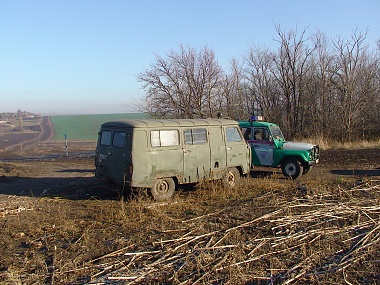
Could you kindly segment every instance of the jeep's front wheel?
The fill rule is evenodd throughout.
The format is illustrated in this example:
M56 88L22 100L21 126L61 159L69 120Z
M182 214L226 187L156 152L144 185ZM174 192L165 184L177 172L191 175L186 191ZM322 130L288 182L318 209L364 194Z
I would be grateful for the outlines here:
M290 178L295 179L299 178L302 174L303 172L303 168L300 162L295 158L288 158L282 163L281 167L283 175Z
M171 178L164 178L160 179L156 179L150 192L153 197L156 201L164 201L170 199L173 195L175 191L176 186L174 180Z

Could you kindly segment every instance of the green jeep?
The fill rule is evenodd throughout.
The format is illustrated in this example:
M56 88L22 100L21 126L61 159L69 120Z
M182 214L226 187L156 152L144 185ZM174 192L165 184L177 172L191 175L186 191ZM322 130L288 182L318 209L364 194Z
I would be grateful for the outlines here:
M251 121L244 121L238 122L246 141L251 146L252 152L252 165L257 166L265 166L278 168L281 167L282 172L285 176L293 179L297 179L302 175L308 173L319 161L319 146L307 143L293 142L287 142L284 137L278 125L271 123L262 121L262 116L252 116Z

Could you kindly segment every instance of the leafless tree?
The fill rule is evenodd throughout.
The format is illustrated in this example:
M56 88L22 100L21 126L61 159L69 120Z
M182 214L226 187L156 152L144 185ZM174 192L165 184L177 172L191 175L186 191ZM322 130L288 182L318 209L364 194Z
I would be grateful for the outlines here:
M254 113L263 115L270 121L280 124L287 138L312 136L327 137L332 140L351 141L359 139L379 138L380 128L380 67L379 61L380 45L378 40L376 52L371 53L365 44L366 32L354 31L351 38L347 40L339 37L333 42L320 32L307 36L305 28L300 34L296 31L282 31L280 25L276 26L278 50L274 51L256 46L252 46L241 64L238 59L231 60L228 72L224 72L216 59L214 52L206 47L198 51L193 48L180 45L178 51L171 50L166 57L157 55L154 63L146 70L137 76L146 91L141 111L145 111L157 118L201 118L221 116L243 121Z
M305 131L321 138L325 137L330 138L340 127L336 115L335 109L336 104L335 99L331 94L331 77L335 70L334 59L330 47L330 43L326 36L322 32L317 32L312 38L313 45L316 47L316 51L310 59L312 67L312 70L309 74L305 86L305 93L307 96L306 110L310 119L305 123L310 127Z
M279 39L276 40L280 45L278 53L274 58L275 68L273 72L279 86L281 94L279 95L283 96L285 107L285 132L291 137L299 135L303 133L304 124L306 112L305 108L306 104L305 95L305 80L311 70L311 65L309 64L309 60L316 47L314 46L308 48L305 28L299 36L297 31L289 31L291 32L282 31L279 25L277 25L276 29Z
M283 101L280 94L277 82L272 72L275 67L274 62L275 54L267 49L261 48L257 46L252 46L246 58L245 79L247 82L246 86L248 90L247 93L248 95L246 99L250 104L252 113L257 113L254 115L264 115L265 118L270 121L280 121L283 108Z
M224 79L220 81L220 92L217 97L218 97L218 108L221 112L223 117L231 118L236 120L240 120L243 118L247 118L249 114L249 104L246 99L245 91L242 85L242 66L240 62L236 59L231 59L230 64L230 69L228 74L225 74Z
M216 60L214 52L206 47L198 52L194 48L186 47L180 44L178 53L173 50L168 54L166 58L156 55L156 61L149 69L143 72L138 75L138 80L143 83L143 88L148 91L144 99L146 111L155 117L190 118L197 118L214 117L217 112L216 96L220 90L220 84L224 74L222 69Z
M366 33L355 31L350 39L346 40L339 38L334 42L336 53L336 70L331 79L334 88L332 91L337 99L338 114L341 119L341 122L345 131L341 133L341 140L350 140L360 138L362 134L365 116L371 106L375 103L375 84L374 80L376 72L376 66L371 58L368 57L368 47L363 43L366 38ZM354 135L352 134L357 130Z

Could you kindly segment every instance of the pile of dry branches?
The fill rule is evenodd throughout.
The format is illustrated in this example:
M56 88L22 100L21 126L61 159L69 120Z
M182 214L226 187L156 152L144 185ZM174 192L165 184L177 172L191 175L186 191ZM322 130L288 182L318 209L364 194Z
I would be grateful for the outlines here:
M347 284L368 283L376 283L380 269L379 251L380 247L380 212L379 199L380 181L369 181L348 189L339 188L329 193L305 193L287 198L281 197L281 193L267 193L255 199L255 203L247 200L233 206L236 209L227 208L190 219L179 221L173 221L173 228L161 230L162 239L149 243L133 244L90 261L85 265L97 269L98 273L93 275L89 284L139 284L143 283L172 284L244 284L255 283L270 284L279 283L284 284L320 281L344 280ZM152 206L150 211L160 211L160 206Z

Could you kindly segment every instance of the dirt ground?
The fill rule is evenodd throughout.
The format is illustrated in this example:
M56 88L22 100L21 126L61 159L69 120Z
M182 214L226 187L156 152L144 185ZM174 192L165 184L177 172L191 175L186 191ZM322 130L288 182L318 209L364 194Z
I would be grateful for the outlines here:
M11 153L24 156L17 156L0 158L0 194L23 196L58 196L70 199L85 199L89 197L101 197L108 192L107 185L98 182L94 177L94 156L95 142L72 142L67 153L63 142L46 141L36 143L17 152L13 149ZM308 174L301 177L297 182L301 184L311 179L329 179L334 180L345 177L357 178L364 177L380 178L380 148L360 149L355 150L337 149L321 151L321 162ZM251 174L252 178L269 177L285 181L280 169L273 169L261 167L256 167ZM81 186L76 188L71 185Z
M0 149L0 194L31 196L37 196L46 195L50 191L49 195L57 195L67 198L73 198L73 188L66 186L76 183L82 183L80 193L75 193L75 196L84 199L86 195L96 197L104 194L99 192L96 185L100 184L94 178L94 156L96 141L70 141L67 148L64 141L55 141L50 139L55 135L49 117L41 117L40 126L41 132L31 140L26 132L24 138L17 135L12 144ZM380 148L369 149L358 149L354 150L338 149L321 150L321 162L307 175L300 178L299 183L306 180L321 178L334 179L341 177L380 177ZM258 167L251 173L252 177L268 177L286 180L282 175L280 170ZM0 134L0 139L7 134ZM64 191L67 187L71 191Z
M380 284L379 243L380 234L379 215L380 148L353 150L336 149L321 151L321 163L308 174L295 181L286 180L279 171L257 167L239 192L220 191L210 186L182 189L169 204L157 204L144 194L121 196L120 189L97 181L94 176L94 156L95 142L71 142L67 151L62 141L50 141L51 135L41 134L39 139L24 145L10 146L0 151L0 221L2 227L0 253L0 284L260 284L281 284L286 282L294 284ZM286 221L286 217L292 217L298 221ZM340 207L350 208L348 212ZM331 212L334 207L339 210Z

